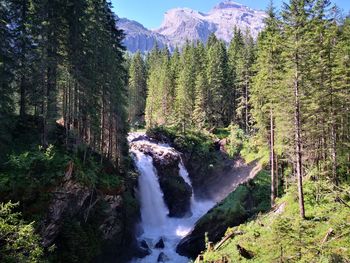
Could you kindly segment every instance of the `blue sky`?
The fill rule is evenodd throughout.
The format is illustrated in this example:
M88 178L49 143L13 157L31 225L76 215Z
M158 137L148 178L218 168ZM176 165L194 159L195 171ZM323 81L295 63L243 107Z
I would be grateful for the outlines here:
M161 24L165 12L171 8L182 7L188 7L202 12L206 12L212 9L217 3L222 2L219 0L112 0L115 13L120 17L125 17L129 19L135 20L141 23L148 28L158 28ZM237 0L235 1L255 9L265 9L269 2L269 0ZM344 13L348 13L350 9L350 0L333 0L332 2L336 4L346 12ZM275 6L280 7L283 1L284 0L274 0Z

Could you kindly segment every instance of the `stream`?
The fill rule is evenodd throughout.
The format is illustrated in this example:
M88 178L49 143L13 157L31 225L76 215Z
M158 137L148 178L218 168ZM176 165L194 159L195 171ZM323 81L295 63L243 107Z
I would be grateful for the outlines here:
M141 151L136 149L138 147L130 147L131 154L136 167L139 173L137 195L140 203L141 215L141 221L139 225L140 233L137 238L139 242L146 242L151 252L151 254L141 259L135 258L130 262L135 263L151 263L168 261L178 263L186 263L190 260L176 253L176 247L180 240L188 234L192 229L197 221L211 209L215 205L215 201L201 200L197 200L192 193L191 200L191 217L175 218L168 217L169 211L164 201L162 191L158 180L157 171L153 164L153 160L151 156L147 155ZM129 144L147 144L163 153L163 155L168 153L181 155L176 150L168 145L150 141L147 137L139 133L134 133L129 135ZM191 181L187 171L182 161L179 162L179 175L192 187ZM156 244L163 239L164 248L156 248Z

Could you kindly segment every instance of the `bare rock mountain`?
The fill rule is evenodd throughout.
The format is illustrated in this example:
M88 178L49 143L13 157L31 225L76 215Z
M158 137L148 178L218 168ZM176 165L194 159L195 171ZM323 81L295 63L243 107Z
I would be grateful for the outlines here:
M117 23L119 28L123 30L125 35L124 44L129 52L134 53L138 51L145 52L150 51L154 47L155 43L158 43L158 46L161 48L168 46L168 41L165 36L163 36L157 33L147 29L144 26L137 22L123 18L120 18Z
M236 26L244 31L248 29L255 38L264 26L264 20L266 13L262 11L254 10L241 4L231 1L224 1L215 6L212 10L207 13L203 13L187 8L178 8L170 10L165 13L164 20L160 28L155 30L148 30L139 23L125 19L121 19L118 23L119 27L124 30L126 36L124 43L127 48L130 52L134 52L138 50L146 52L153 48L156 42L160 47L167 46L171 49L177 46L181 47L187 40L192 41L199 40L205 43L211 33L215 33L218 38L228 42L230 41L233 35L233 28Z

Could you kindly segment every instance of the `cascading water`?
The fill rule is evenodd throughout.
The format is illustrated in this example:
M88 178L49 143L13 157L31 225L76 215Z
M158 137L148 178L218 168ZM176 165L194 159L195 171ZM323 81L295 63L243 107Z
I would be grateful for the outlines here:
M137 167L141 175L148 175L146 176L139 176L139 187L138 192L139 198L141 205L141 217L144 228L153 232L163 226L166 220L166 215L168 214L168 210L164 202L163 197L157 177L155 168L153 166L151 157L144 154L140 152L136 152L135 158Z
M141 209L141 220L140 227L143 232L138 238L139 241L146 241L152 253L144 258L140 259L133 259L132 262L147 263L157 262L162 254L164 260L176 263L188 263L189 259L181 256L176 253L176 247L180 240L190 232L196 221L216 204L211 201L196 201L193 194L191 200L191 208L192 216L185 218L172 218L168 217L168 209L163 198L163 194L158 181L157 172L153 164L152 157L145 154L135 147L131 147L131 152L136 166L140 174L139 179L138 197L140 201ZM131 134L128 141L133 144L144 144L151 145L155 148L160 149L163 154L176 152L178 154L175 149L167 145L163 145L151 142L146 139L144 135L136 134ZM179 164L179 175L192 187L191 181L187 171L182 161ZM155 246L162 239L164 243L164 248L155 248ZM142 140L132 141L136 137L144 136Z

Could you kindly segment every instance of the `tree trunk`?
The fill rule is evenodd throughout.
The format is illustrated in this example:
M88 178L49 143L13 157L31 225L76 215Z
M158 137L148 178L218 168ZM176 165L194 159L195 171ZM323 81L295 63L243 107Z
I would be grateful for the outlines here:
M295 143L296 171L296 175L298 182L298 190L299 204L300 214L301 218L305 219L304 197L303 192L302 163L301 140L301 128L300 113L300 109L299 80L299 74L298 53L296 52L295 60L296 62L296 68L294 84L294 100L295 98L294 106L294 110L295 118L294 122L295 130Z
M245 91L245 132L248 133L249 129L249 120L248 115L249 117L248 101L248 95L249 97L248 88L248 76L246 76Z
M20 117L24 117L26 113L26 78L25 73L26 75L25 68L25 63L26 57L25 59L26 49L25 36L26 32L25 27L27 26L23 23L26 23L27 19L27 2L26 0L22 0L22 10L21 14L22 24L22 30L21 35L22 33L21 54L21 62L20 69L21 73L20 86Z
M275 165L274 146L274 126L273 115L273 111L271 108L270 113L270 162L271 168L270 166L271 174L271 206L272 208L275 204L276 195L276 191L275 184L276 186L275 177Z

